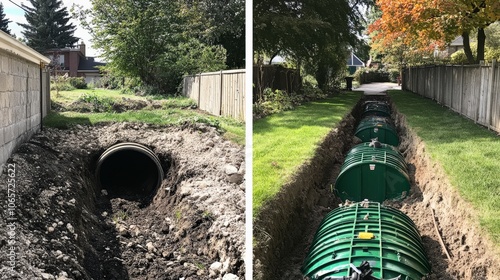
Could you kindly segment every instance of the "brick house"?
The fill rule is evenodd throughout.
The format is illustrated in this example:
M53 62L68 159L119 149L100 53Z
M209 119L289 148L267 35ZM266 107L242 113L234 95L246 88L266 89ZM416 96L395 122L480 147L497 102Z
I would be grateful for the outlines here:
M101 71L96 67L105 65L105 63L96 61L94 57L87 57L85 44L83 42L75 48L52 49L43 53L52 60L51 64L55 65L55 71L57 71L59 75L67 75L70 77L83 77L87 83L98 81L102 75Z

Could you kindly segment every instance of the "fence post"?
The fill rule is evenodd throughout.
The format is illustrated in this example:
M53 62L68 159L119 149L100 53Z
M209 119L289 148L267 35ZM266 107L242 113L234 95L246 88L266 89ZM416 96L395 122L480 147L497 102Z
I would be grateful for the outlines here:
M496 59L493 59L491 65L489 88L487 95L487 99L486 118L486 123L489 130L491 126L491 112L493 104L492 103L492 99L494 84L495 73L495 69L497 65L497 63Z
M219 73L220 77L220 102L219 115L222 116L223 111L222 113L223 96L223 73L221 69Z
M459 103L459 112L462 116L463 115L462 108L463 101L464 83L464 66L462 63L461 68L461 87Z
M480 115L481 111L481 101L485 102L484 101L484 95L483 96L483 98L481 98L482 94L485 94L484 93L484 84L483 73L482 68L487 66L484 60L482 60L480 61L479 70L479 98L477 101L477 109L475 118L475 122L477 123L481 123Z
M198 97L197 103L198 103L197 105L198 109L202 109L200 108L201 102L201 85L202 77L200 72L199 76ZM196 75L195 73L195 77L196 79Z

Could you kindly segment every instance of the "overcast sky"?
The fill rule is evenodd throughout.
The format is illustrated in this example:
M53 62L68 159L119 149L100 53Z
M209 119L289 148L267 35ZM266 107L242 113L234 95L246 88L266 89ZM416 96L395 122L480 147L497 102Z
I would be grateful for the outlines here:
M14 34L18 37L22 37L22 32L23 28L16 23L26 23L26 20L24 16L24 11L18 7L8 0L0 0L4 7L4 12L9 20L11 20L11 23L9 23L9 28L13 34ZM85 43L86 47L86 56L99 56L98 52L92 48L91 40L91 36L87 31L80 27L80 23L75 20L70 20L77 28L75 32L74 36L80 38ZM66 0L62 0L63 4L67 9L69 14L71 7L75 2L80 5L89 8L91 5L90 1ZM20 6L23 3L28 6L30 5L29 1L25 0L11 0Z

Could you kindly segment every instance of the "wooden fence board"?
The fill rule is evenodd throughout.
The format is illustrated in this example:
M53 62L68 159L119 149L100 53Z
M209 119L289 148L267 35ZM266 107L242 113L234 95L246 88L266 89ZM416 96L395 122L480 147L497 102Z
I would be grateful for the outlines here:
M494 74L494 78L492 82L492 95L491 102L492 100L491 107L491 125L493 130L500 132L500 68L498 67L497 67Z
M221 116L226 116L241 120L245 120L245 69L240 70L233 70L205 73L187 76L184 77L183 88L183 95L196 101L199 109L203 110L211 114Z

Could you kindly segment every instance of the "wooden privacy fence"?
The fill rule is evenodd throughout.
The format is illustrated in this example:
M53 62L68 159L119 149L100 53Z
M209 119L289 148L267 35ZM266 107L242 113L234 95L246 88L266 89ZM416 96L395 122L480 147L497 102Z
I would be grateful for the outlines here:
M500 133L500 68L497 62L494 61L489 64L482 63L481 65L446 65L430 66L412 67L404 69L403 76L403 89L411 91L432 99L469 118L480 124L496 131Z
M183 95L188 97L196 101L199 109L203 110L211 114L221 116L226 116L241 120L245 120L245 69L231 70L214 72L185 76L183 82Z
M301 87L301 79L299 71L296 69L292 69L284 67L280 65L253 65L253 81L254 85L253 90L253 102L257 101L262 95L264 89L269 88L273 90L279 89L287 92L288 93L297 92Z

